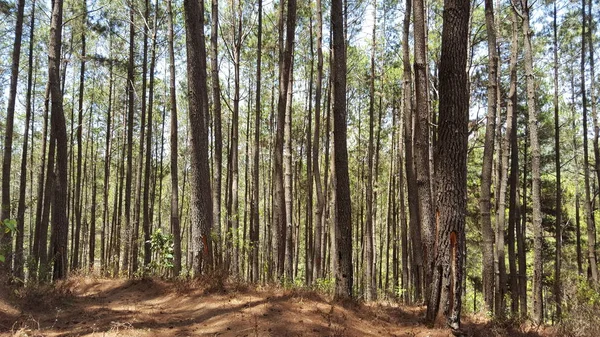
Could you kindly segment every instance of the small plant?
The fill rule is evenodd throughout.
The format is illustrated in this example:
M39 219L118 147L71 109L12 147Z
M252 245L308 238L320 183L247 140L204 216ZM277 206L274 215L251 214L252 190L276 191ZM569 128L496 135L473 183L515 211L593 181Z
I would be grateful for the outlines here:
M17 225L16 220L12 219L4 219L0 224L0 230L4 232L3 234L8 234L9 236L16 232L17 231L16 226ZM6 258L4 254L4 246L0 251L0 263L4 263Z
M320 278L316 280L315 285L316 290L321 293L328 294L333 294L335 283L333 278Z
M149 240L153 254L156 258L152 262L150 266L150 270L157 274L161 276L165 276L169 270L173 268L174 251L173 248L173 238L172 234L163 234L160 228L153 233L152 232L151 240Z

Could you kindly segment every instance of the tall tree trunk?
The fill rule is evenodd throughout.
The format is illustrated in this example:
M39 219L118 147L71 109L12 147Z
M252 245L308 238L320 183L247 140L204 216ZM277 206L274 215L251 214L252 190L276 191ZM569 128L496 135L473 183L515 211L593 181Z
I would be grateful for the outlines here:
M598 179L600 179L600 151L599 140L600 127L598 122L596 96L595 79L594 46L593 41L595 23L593 22L592 7L592 1L588 1L588 10L589 28L587 32L588 36L589 47L590 79L591 106L594 131L594 136L593 143L595 158L594 168ZM598 283L599 279L598 272L596 250L596 233L595 222L593 227L588 227L588 250L590 258L589 259L593 281Z
M214 135L214 153L213 176L214 183L213 194L213 208L214 224L217 236L215 254L216 265L220 266L222 262L221 251L221 193L222 171L222 137L220 89L218 57L218 31L219 27L218 18L218 0L211 0L211 70L213 113L214 123L213 121Z
M543 236L541 206L541 194L540 190L541 186L540 169L540 149L538 137L538 112L536 108L535 87L535 82L533 64L533 53L531 41L532 33L530 29L529 8L528 0L521 0L523 19L522 26L524 39L525 61L525 74L527 85L527 101L529 116L528 122L529 126L531 153L532 191L532 218L534 238L534 257L533 280L533 320L538 324L542 322L543 316L542 288L543 270L542 252Z
M313 18L311 9L310 16L309 30L310 48L310 67L308 80L309 82L309 90L307 98L308 104L308 124L306 134L307 145L306 152L307 163L306 168L307 176L306 181L307 191L305 221L306 221L305 230L305 283L308 287L313 283L314 249L313 224L313 174L312 159L313 155L312 150L312 125L313 101L314 59Z
M444 0L441 60L439 74L440 111L439 116L439 137L436 149L436 169L438 193L436 216L436 255L431 296L427 310L427 315L430 321L444 319L454 332L460 329L461 301L462 297L463 254L467 253L464 245L465 228L467 172L467 134L469 99L466 69L470 4L470 0Z
M322 36L323 32L322 5L320 0L316 0L317 20L317 29L316 33L317 39L317 76L315 88L315 119L314 138L312 146L312 153L313 157L312 162L312 167L317 199L317 203L315 209L315 214L314 257L314 278L318 279L323 277L323 247L326 243L322 240L324 219L325 197L321 180L320 168L319 164L321 129L320 131L321 111L321 100L322 90L323 68Z
M562 255L562 201L561 178L560 145L560 130L558 88L558 47L557 24L557 15L556 0L553 3L553 50L554 62L553 66L554 74L554 94L553 103L554 107L555 157L556 181L556 198L555 241L556 248L555 265L554 292L556 308L556 317L557 321L561 321L562 311L561 263Z
M32 251L34 264L33 277L37 277L38 269L38 262L41 264L42 255L47 255L45 254L47 239L47 227L42 229L42 218L46 200L45 199L46 194L45 185L47 183L46 172L47 168L46 161L46 152L50 158L49 152L47 150L49 101L49 84L47 81L45 92L43 116L42 141L42 155L38 180L37 200L35 218L35 232ZM42 252L42 247L44 248Z
M279 95L277 109L277 126L275 143L274 164L273 176L275 185L273 224L275 231L277 258L277 274L280 279L283 275L285 262L286 240L286 213L285 200L283 163L284 133L286 117L287 100L290 80L293 49L295 33L296 19L296 0L288 0L287 7L287 18L285 50L283 46L283 3L281 3L279 23L280 37L280 58Z
M335 297L340 299L353 298L352 238L351 215L351 204L348 168L347 135L346 86L346 45L344 35L343 21L342 0L333 0L331 7L331 24L333 36L333 59L331 71L333 90L334 143L335 207L335 245L332 249L332 259L334 264L335 282Z
M147 67L148 63L147 59L148 51L148 36L150 9L149 0L145 0L144 3L143 46L142 55L142 70L141 109L141 114L139 144L138 161L136 179L135 206L134 205L133 226L132 253L132 272L135 273L138 269L139 241L140 210L142 201L143 189L142 181L144 164L144 144L146 124L146 103L147 81Z
M580 214L580 200L579 175L575 175L575 214L576 236L576 251L577 261L578 275L583 275L582 251L581 248L581 237ZM576 114L575 93L575 81L572 69L570 69L571 99L571 117L572 123L571 125L574 131L576 128L576 122L577 118ZM573 155L576 172L580 172L578 152L579 146L578 141L578 137L574 132L572 141L574 151Z
M174 50L174 36L173 23L172 0L167 0L168 29L169 72L170 73L169 84L171 134L170 137L170 142L171 190L171 199L170 208L171 230L173 234L174 242L174 261L173 270L174 276L178 276L181 270L181 234L179 218L179 199L178 194L179 190L178 175L178 119L177 112L176 89L175 57Z
M206 57L204 27L204 1L184 0L184 8L186 32L187 66L189 94L189 116L191 132L191 212L190 216L193 229L193 248L194 260L193 265L196 275L210 270L213 266L212 243L211 234L213 222L213 214L209 167L208 162L208 126L205 119L208 114L208 98L206 80Z
M67 141L66 126L63 108L63 96L61 91L60 66L60 61L62 37L62 14L63 4L62 0L53 0L52 15L50 31L49 56L49 78L51 97L51 116L52 132L56 138L56 154L57 158L67 158ZM66 160L57 160L57 175L54 200L53 199L52 220L52 229L54 238L53 253L54 266L53 275L54 280L66 278L68 265L67 261L68 221L66 212L68 180Z
M262 50L262 0L258 0L258 21L257 44L256 83L256 107L254 126L254 146L253 159L252 182L251 215L250 232L249 236L250 240L250 281L254 283L260 281L259 258L259 232L260 228L259 219L259 169L261 121L262 108L261 107L261 72Z
M75 223L74 248L72 255L71 269L75 270L80 268L80 263L79 259L82 212L82 196L81 192L82 186L82 149L83 143L82 139L84 90L85 80L86 46L86 36L85 32L87 28L87 7L86 0L82 0L82 14L83 12L81 31L81 59L79 79L78 115L77 132L76 130L77 142L77 161L74 203Z
M110 183L110 171L111 165L110 165L112 153L112 129L111 131L112 113L113 79L113 64L110 60L109 67L109 87L108 106L106 114L106 131L105 138L104 169L103 202L104 207L103 210L103 215L101 235L101 269L104 271L107 267L107 261L108 259L107 252L110 252L110 245L107 247L106 238L107 231L110 227L109 205ZM112 49L112 38L109 38L109 49Z
M144 243L144 267L150 264L152 255L151 246L151 227L152 217L147 212L153 208L148 205L148 193L151 187L149 181L150 177L151 163L152 140L153 130L152 131L153 115L154 87L154 77L156 61L157 35L158 23L158 0L155 3L155 11L154 24L152 32L152 40L150 60L149 93L148 91L147 118L148 122L146 136L146 151L145 162L144 185L144 212L143 221ZM163 111L161 141L161 145L160 166L161 170L160 179L160 187L162 192L162 180L163 176L162 171L163 167L162 163L164 146L164 128L165 120ZM162 208L159 206L159 214ZM161 221L159 215L159 224ZM142 138L139 142L143 142Z
M25 0L19 0L17 4L17 14L11 65L11 75L8 106L7 110L3 152L1 193L2 197L0 208L0 223L11 218L11 194L10 190L12 159L12 150L15 106L16 100L18 77L21 49ZM0 255L4 256L6 260L1 266L3 272L7 274L11 271L12 261L12 233L5 233L3 230L0 234ZM20 222L19 227L25 227Z
M518 257L519 261L519 277L520 311L521 317L527 317L528 313L527 296L528 281L527 276L526 247L526 238L527 210L527 202L528 198L527 194L528 182L528 168L527 170L528 160L527 152L528 146L528 139L529 129L526 123L525 126L525 134L523 148L523 159L522 170L523 174L522 181L522 198L520 212L521 217L519 226L517 230ZM517 143L516 137L513 141Z
M131 196L133 172L133 130L134 126L135 100L134 72L135 62L134 46L135 42L135 26L134 17L135 9L132 2L130 5L130 14L129 18L130 22L129 31L129 58L127 72L128 111L127 120L127 138L126 142L127 160L126 165L125 188L125 232L123 240L124 246L124 250L122 267L125 272L129 273L130 250L132 233L131 212Z
M486 126L481 181L480 204L481 227L483 243L482 246L482 267L483 291L485 307L485 311L490 312L494 309L494 293L498 298L504 296L500 293L500 289L494 289L495 280L494 263L494 243L495 239L491 221L491 208L490 201L491 197L492 171L495 143L495 137L497 106L497 77L498 61L496 35L496 29L494 15L493 0L485 0L485 18L487 34L488 56L487 112L487 121ZM496 306L496 313L499 313L498 308Z
M412 69L411 71L410 56L409 38L410 30L410 20L412 0L406 0L406 9L403 24L403 38L402 42L403 56L403 73L404 127L403 134L405 153L405 166L407 181L408 202L410 218L409 222L412 247L412 260L411 265L414 266L413 276L414 300L418 302L422 300L422 293L424 277L423 258L423 250L421 237L418 188L416 180L415 165L415 158L413 152L414 123L415 117L413 112Z
M24 234L25 208L25 204L27 177L27 158L28 150L29 128L32 114L32 104L33 68L33 55L34 37L35 15L35 7L36 1L33 0L31 10L28 58L28 67L26 101L26 109L25 128L23 138L23 145L20 172L19 199L17 213L17 228L14 269L15 277L24 280ZM17 15L23 14L18 12ZM32 213L31 218L34 218ZM30 164L32 166L33 160Z
M293 169L291 140L292 136L291 132L292 126L292 103L293 81L293 56L289 69L290 72L287 90L286 109L284 132L284 150L283 154L284 162L284 191L286 214L285 227L286 225L285 236L285 275L288 280L293 280L293 263L294 249L293 245L294 241L293 226L293 198L292 193L293 189L292 182ZM293 55L293 46L292 53Z
M503 154L508 155L509 148L511 157L510 162L510 183L509 206L508 233L508 247L510 278L511 300L511 310L513 315L516 315L519 309L519 294L517 268L517 264L515 252L515 233L518 237L520 203L518 199L519 166L518 161L517 126L517 117L515 113L515 109L517 105L517 68L518 46L518 31L516 14L514 10L511 10L511 29L512 33L511 37L510 58L509 68L510 80L507 107L507 120ZM507 174L508 166L504 173ZM522 246L522 242L518 244Z
M428 78L426 61L425 18L424 0L415 0L413 9L414 23L414 49L415 93L416 101L415 138L415 166L418 195L418 201L420 220L420 228L423 240L424 280L426 292L429 296L434 258L433 246L434 238L434 218L432 192L431 188L430 155L429 151L430 137L429 122L430 118L428 92Z
M377 7L377 0L374 0L374 7L373 11L374 19L372 37L370 74L369 87L369 134L367 156L367 164L366 209L365 251L365 300L370 301L376 299L376 284L374 284L374 242L373 185L373 178L374 128L375 74L375 55L376 39Z
M584 169L585 199L584 204L585 208L588 240L588 259L590 276L593 281L598 281L598 272L595 257L595 225L593 215L591 191L590 190L590 175L588 147L588 139L587 135L588 131L587 118L587 94L585 85L585 66L586 62L585 58L586 50L586 19L585 0L582 0L582 33L581 44L582 48L581 53L581 85L583 117L583 125L584 135L583 140L584 162Z

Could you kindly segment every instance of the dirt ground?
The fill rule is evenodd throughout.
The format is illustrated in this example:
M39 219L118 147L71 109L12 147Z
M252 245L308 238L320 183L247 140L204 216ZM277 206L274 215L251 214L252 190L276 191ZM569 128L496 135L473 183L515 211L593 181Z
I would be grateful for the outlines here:
M39 288L32 290L15 290L0 292L0 336L56 336L64 337L87 336L160 336L170 337L183 336L390 336L439 337L453 336L448 329L429 329L422 322L423 308L402 306L389 303L363 304L335 304L325 297L308 291L258 288L250 288L242 285L208 286L197 283L174 283L157 280L130 280L87 278L80 277L71 279L53 288ZM506 328L477 320L473 317L466 317L463 321L467 336L545 336L528 328Z

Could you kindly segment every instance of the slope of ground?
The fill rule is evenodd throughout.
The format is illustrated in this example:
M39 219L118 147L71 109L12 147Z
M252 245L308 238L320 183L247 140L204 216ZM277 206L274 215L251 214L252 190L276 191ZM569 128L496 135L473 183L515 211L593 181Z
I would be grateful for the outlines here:
M332 302L321 296L311 292L274 289L251 289L240 285L208 286L200 283L173 283L156 280L125 280L85 278L71 279L54 288L39 288L34 291L23 290L19 297L0 292L0 336L56 336L64 337L87 336L160 336L171 337L182 336L403 336L434 337L451 336L449 329L429 329L422 323L423 307L401 307L391 304L356 304L344 305ZM535 332L512 329L508 330L467 319L465 330L468 336L543 336Z

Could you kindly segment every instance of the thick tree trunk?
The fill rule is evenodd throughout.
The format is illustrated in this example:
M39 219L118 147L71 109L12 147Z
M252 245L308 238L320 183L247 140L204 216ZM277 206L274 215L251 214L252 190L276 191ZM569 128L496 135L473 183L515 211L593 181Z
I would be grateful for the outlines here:
M194 258L193 267L196 274L200 274L209 271L213 265L212 243L211 234L213 222L213 211L210 181L210 172L208 162L208 126L205 119L208 114L208 98L206 80L206 57L204 27L204 1L184 0L184 8L186 32L187 65L189 98L189 110L191 150L191 226L193 226L193 250Z
M465 228L467 171L467 134L469 99L466 70L470 0L444 0L441 60L439 72L440 111L439 116L439 137L436 149L436 169L438 195L436 217L436 257L427 315L430 321L444 319L452 330L456 331L460 329L460 323L462 292L462 276L464 271L463 256L466 252L464 245Z
M344 37L343 21L342 0L333 0L331 8L331 21L333 37L333 60L331 72L333 88L334 145L335 205L335 247L332 247L335 277L335 299L353 298L352 238L351 215L351 202L348 169L347 134L346 87L346 45Z

